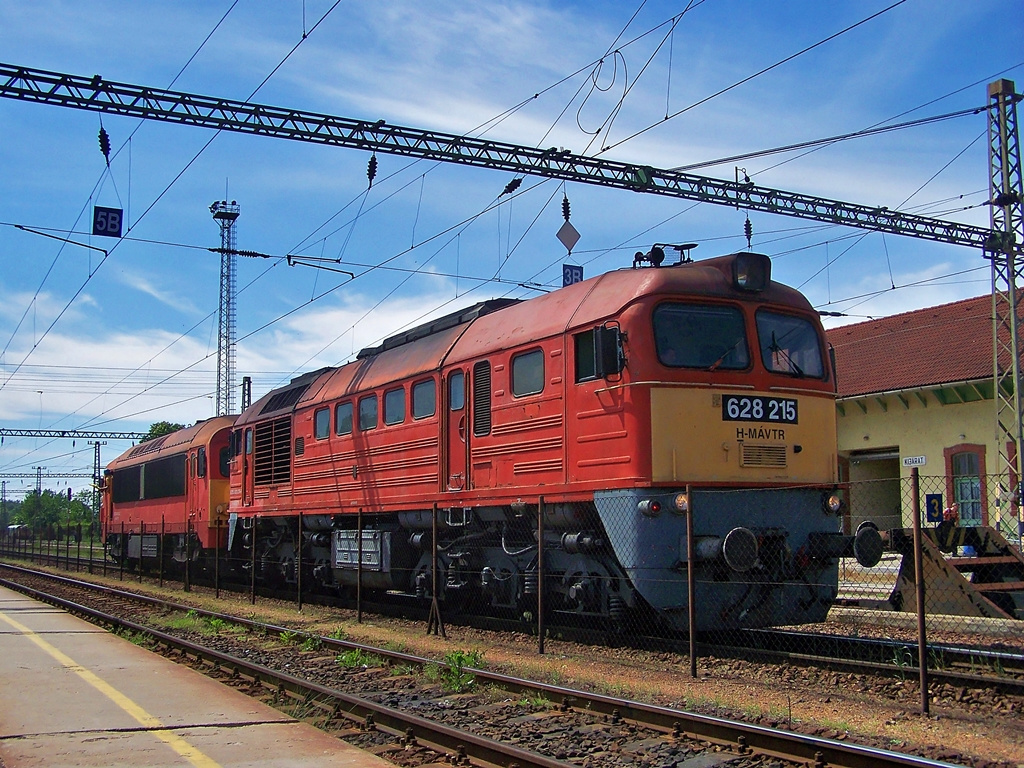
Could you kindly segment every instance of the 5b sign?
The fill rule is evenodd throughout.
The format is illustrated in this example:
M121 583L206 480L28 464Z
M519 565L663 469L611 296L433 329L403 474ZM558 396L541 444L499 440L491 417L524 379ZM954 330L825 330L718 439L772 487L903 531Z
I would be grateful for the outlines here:
M122 209L94 206L92 234L99 236L107 236L120 238L122 234L123 213Z

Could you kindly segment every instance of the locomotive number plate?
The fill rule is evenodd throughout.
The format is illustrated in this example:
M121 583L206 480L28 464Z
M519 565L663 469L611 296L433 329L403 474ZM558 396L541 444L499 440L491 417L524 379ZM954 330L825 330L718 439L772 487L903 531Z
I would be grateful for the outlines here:
M788 398L732 395L722 395L722 415L723 421L742 421L793 424L798 423L798 415L797 400Z

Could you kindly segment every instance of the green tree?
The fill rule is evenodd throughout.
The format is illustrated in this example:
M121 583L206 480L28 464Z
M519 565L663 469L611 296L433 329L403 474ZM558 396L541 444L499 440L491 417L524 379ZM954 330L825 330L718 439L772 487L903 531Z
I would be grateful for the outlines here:
M144 442L173 433L184 428L185 425L165 421L161 421L152 424L142 442Z
M38 495L34 493L30 494L21 505L11 516L12 522L28 524L37 533L48 535L57 531L70 528L76 531L80 525L87 528L92 519L92 511L81 497L90 493L89 491L80 491L77 498L69 499L66 492L57 492L47 489Z

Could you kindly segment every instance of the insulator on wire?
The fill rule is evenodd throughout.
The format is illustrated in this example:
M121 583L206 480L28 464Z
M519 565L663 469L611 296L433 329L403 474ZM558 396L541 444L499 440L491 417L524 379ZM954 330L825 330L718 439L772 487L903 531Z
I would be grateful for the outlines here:
M566 195L563 192L562 210L562 214L565 221L568 222L570 218L570 202Z
M522 182L522 178L513 178L505 187L501 195L511 194L521 186Z
M744 234L747 240L748 248L749 250L752 246L752 235L753 231L751 222L748 215L746 218L744 225Z
M101 125L98 136L99 144L100 149L105 158L106 163L109 167L109 158L111 147L109 135Z
M371 156L368 162L367 172L369 187L372 187L372 184L376 175L378 163L375 154Z

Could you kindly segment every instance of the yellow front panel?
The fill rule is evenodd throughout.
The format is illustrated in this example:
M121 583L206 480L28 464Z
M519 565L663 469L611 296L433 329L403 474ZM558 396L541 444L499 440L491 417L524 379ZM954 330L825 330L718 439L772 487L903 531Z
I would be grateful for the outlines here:
M745 484L766 482L832 483L837 481L836 440L836 420L834 400L829 395L817 395L702 388L698 389L658 387L651 390L652 482L732 482ZM727 420L723 412L723 396L774 398L795 401L797 424L767 420L765 409L757 408L748 420Z

